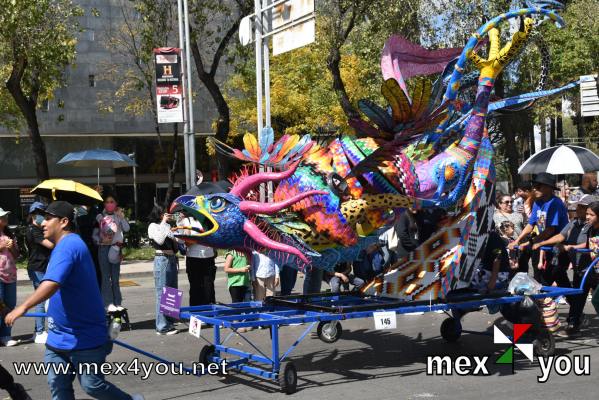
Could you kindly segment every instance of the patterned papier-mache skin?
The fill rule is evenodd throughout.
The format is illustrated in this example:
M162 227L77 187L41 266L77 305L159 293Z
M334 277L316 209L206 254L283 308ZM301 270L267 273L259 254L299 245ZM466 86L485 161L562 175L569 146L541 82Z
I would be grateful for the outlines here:
M439 73L435 81L423 76L412 77L413 84L402 85L393 75L384 80L381 91L390 106L384 108L364 99L359 105L366 118L349 121L358 135L341 134L326 144L315 143L309 136L284 135L276 142L271 128L265 128L258 140L248 133L244 139L246 148L240 151L214 140L217 150L241 160L272 168L277 172L263 172L243 177L236 181L230 193L201 196L180 196L171 207L202 221L205 231L177 235L186 241L221 248L231 248L248 253L253 250L266 252L279 263L302 269L306 266L330 270L338 263L354 261L363 249L376 242L381 231L387 228L396 214L407 208L440 207L459 210L436 234L406 259L401 260L363 288L364 292L406 299L435 299L470 283L475 265L481 257L493 217L492 197L495 174L493 163L493 148L485 129L489 112L530 103L537 98L561 92L575 86L577 82L552 90L547 90L491 101L496 76L517 57L534 27L533 16L562 24L555 2L542 2L527 8L508 12L489 21L478 30L459 53L459 57L440 67L427 66L425 74ZM500 47L499 26L502 22L523 17L521 28L504 47ZM249 200L249 194L268 181L275 184L272 203ZM462 84L478 84L474 101L467 101ZM478 55L481 42L488 34L489 50L487 58ZM478 80L471 79L472 73L466 73L468 60L478 71Z

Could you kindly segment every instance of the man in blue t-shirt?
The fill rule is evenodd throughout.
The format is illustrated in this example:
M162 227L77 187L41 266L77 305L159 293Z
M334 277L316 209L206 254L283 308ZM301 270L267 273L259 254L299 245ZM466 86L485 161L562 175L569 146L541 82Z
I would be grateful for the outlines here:
M531 234L536 227L537 235L530 241L532 242L521 246L522 247L544 241L557 234L568 224L568 218L567 209L561 199L555 196L553 192L556 188L554 175L547 173L539 173L533 181L533 195L535 199L531 215L528 222L516 240L509 244L508 248L512 249ZM553 276L552 271L546 270L542 278L539 271L535 270L535 278L539 280L543 280L545 284L551 285L553 281L559 282L563 281L564 276ZM551 263L547 261L547 268L549 268ZM538 268L534 264L532 268Z
M87 394L97 399L116 400L144 399L141 395L130 396L105 380L100 371L100 365L106 361L108 336L103 304L91 255L86 245L78 235L73 233L74 208L71 204L63 201L55 201L47 207L43 224L44 237L55 244L43 280L36 291L23 303L6 316L6 324L11 325L32 307L50 298L47 312L48 330L45 358L47 364L67 364L78 377L82 387ZM59 400L74 399L72 383L74 374L57 374L55 368L49 368L48 380L53 399ZM96 364L99 368L87 368L81 364Z

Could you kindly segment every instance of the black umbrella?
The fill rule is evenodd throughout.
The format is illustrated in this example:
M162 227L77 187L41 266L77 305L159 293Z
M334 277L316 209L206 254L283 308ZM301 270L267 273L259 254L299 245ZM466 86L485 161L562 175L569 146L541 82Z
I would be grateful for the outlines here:
M215 182L203 182L198 185L194 186L184 194L187 195L192 195L196 196L201 195L221 193L227 193L232 186L230 182L222 180Z
M521 165L518 170L518 174L537 174L543 172L547 172L555 175L570 174L583 174L587 172L599 171L599 157L590 150L583 147L567 145L561 145L542 150L534 154Z

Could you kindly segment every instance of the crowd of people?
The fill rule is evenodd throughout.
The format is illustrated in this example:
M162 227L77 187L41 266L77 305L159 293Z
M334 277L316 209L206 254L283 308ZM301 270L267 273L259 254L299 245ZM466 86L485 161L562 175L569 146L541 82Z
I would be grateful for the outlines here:
M93 207L75 207L65 201L56 201L47 206L39 202L33 203L29 210L26 244L28 251L28 273L35 291L20 305L16 304L16 262L20 253L15 236L7 229L9 212L0 208L0 299L2 307L11 311L0 322L0 344L11 347L19 343L11 338L11 325L30 309L48 316L35 318L33 342L46 345L45 362L73 366L85 362L103 362L112 349L107 333L107 313L124 310L119 281L124 235L129 229L129 225L114 196L106 195L102 210L95 213ZM519 272L529 274L544 285L579 287L585 269L599 253L599 192L595 173L585 174L578 190L558 192L555 177L542 172L529 184L519 185L513 195L497 193L493 228L488 237L486 248L472 278L472 289L481 292L505 291L511 278ZM160 312L160 301L166 287L178 288L179 254L184 254L189 286L189 306L215 304L216 250L204 246L186 244L174 236L174 229L190 230L202 228L197 221L170 213L162 207L155 206L149 218L148 237L154 250L155 312L155 330L158 335L178 334L174 320ZM320 292L324 281L332 292L358 290L369 280L411 253L447 222L447 212L439 207L400 212L394 222L376 241L363 250L353 263L339 263L331 272L314 269L306 269L302 290L304 294ZM296 285L298 270L290 265L278 265L265 254L254 252L250 255L232 249L224 252L224 272L227 277L227 286L232 302L257 301L276 294L290 295ZM582 294L563 299L569 306L565 336L578 333L584 320L583 311L589 293L593 291L592 304L599 313L599 291L595 272L586 281ZM90 396L101 399L142 399L141 395L130 396L105 380L103 376L89 373L79 377L81 385ZM72 378L51 373L48 377L52 398L72 398ZM15 398L24 393L4 369L0 369L1 385ZM591 249L590 254L577 249Z

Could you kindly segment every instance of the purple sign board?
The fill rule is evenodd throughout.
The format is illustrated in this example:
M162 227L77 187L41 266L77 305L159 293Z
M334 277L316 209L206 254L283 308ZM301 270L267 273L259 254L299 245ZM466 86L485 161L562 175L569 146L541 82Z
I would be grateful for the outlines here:
M166 316L178 319L182 302L182 298L183 292L175 288L167 287L163 287L162 293L160 301L160 312Z

